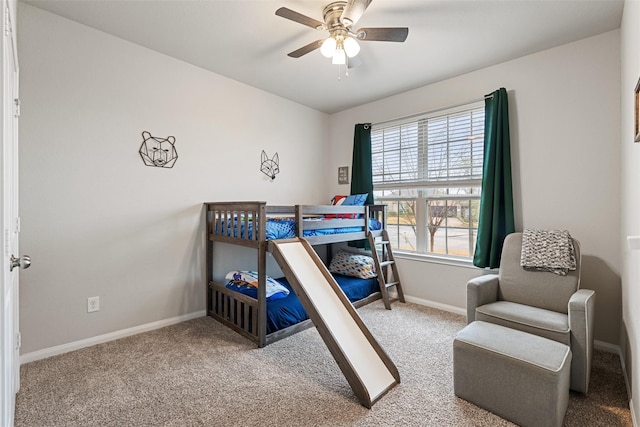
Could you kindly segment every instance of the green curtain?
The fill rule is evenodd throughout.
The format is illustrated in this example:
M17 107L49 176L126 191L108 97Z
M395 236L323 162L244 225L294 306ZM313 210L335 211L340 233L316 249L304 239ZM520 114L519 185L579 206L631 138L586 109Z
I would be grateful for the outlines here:
M485 122L483 175L477 238L473 264L478 267L485 268L499 268L502 247L504 239L507 235L515 231L513 202L508 109L508 103L507 90L501 88L485 98Z
M372 161L371 146L371 123L355 124L353 148L351 187L350 194L368 194L365 204L373 204L374 200L373 195ZM359 248L370 249L367 240L349 242L349 246Z
M354 133L353 152L352 166L351 189L350 194L368 194L365 204L373 204L373 189L372 166L371 143L371 123L356 124Z

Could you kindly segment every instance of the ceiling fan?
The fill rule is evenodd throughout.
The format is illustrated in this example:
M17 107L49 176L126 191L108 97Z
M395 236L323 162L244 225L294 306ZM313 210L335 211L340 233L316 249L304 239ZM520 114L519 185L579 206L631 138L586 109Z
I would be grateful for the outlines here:
M346 1L336 1L329 4L323 9L323 15L324 23L284 7L279 8L275 13L279 16L291 20L318 30L325 30L329 32L329 36L312 42L288 54L289 57L298 58L319 48L324 57L332 58L332 64L345 64L348 58L353 58L359 53L360 49L358 41L379 41L404 42L408 35L408 28L404 27L362 28L355 30L351 28L362 16L372 0L350 0Z

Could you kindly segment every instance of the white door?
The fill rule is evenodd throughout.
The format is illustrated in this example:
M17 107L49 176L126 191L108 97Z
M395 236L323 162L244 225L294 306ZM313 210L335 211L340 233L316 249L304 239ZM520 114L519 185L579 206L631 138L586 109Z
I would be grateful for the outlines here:
M19 267L27 268L30 261L28 257L20 258L18 248L19 219L18 214L18 118L19 114L18 81L18 65L15 34L16 0L2 0L3 17L2 30L3 41L2 46L2 145L0 166L2 170L2 192L0 213L2 226L0 240L3 253L0 264L0 275L2 291L1 297L2 311L0 333L0 341L2 361L0 390L1 396L0 422L4 426L13 426L15 403L15 396L19 388L19 348L20 344L18 308L18 277Z

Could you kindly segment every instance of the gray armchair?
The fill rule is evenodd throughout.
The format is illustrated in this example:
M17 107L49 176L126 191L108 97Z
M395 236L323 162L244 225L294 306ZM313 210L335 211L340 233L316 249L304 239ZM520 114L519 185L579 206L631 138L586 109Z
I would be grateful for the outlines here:
M499 275L485 275L470 280L467 285L467 323L480 320L519 330L560 342L570 347L572 352L571 373L571 390L587 393L590 376L593 340L595 291L580 288L580 274L581 260L579 242L573 238L576 260L576 270L562 276L550 272L525 270L520 264L522 241L522 233L514 233L507 236L503 246Z

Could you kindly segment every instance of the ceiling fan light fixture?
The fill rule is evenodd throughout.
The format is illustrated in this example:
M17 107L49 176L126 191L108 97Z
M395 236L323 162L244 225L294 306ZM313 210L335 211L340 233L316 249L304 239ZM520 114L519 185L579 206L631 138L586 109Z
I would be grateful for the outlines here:
M322 55L327 58L331 58L335 55L337 43L334 37L328 37L322 44L320 50Z
M332 64L337 65L342 65L346 64L346 56L345 51L341 46L336 49L332 59Z
M343 44L344 50L347 56L350 58L354 57L358 54L360 50L360 46L356 39L352 37L348 37L344 40Z
M332 59L332 64L353 66L361 62L357 56L361 49L360 42L371 41L404 42L407 37L409 28L405 27L368 27L355 30L351 28L362 16L373 0L332 0L329 4L325 6L322 13L323 21L319 21L294 11L285 7L281 7L275 11L276 15L294 22L319 30L327 31L329 34L325 38L314 41L298 49L287 54L290 58L298 58L318 49L324 57Z

